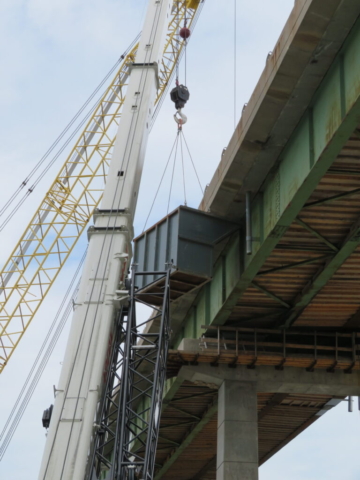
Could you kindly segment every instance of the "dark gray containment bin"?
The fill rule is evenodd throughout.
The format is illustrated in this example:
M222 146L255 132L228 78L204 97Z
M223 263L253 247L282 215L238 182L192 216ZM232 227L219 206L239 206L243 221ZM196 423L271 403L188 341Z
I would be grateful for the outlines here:
M139 276L137 280L137 287L144 288L149 294L147 301L156 305L156 295L150 295L161 291L162 281L159 276L151 272L165 271L172 263L171 288L171 297L173 301L177 298L210 280L213 274L214 256L214 250L216 246L234 232L239 229L239 225L198 210L182 206L171 213L134 240L134 260L138 272L149 272L147 276Z

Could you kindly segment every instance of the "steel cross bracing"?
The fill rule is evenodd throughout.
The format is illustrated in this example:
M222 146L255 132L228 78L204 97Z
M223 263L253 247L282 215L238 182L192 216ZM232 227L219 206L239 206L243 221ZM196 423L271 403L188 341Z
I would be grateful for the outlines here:
M30 222L0 273L0 374L7 363L42 302L101 201L109 165L126 95L128 77L136 58L138 43L125 54L119 68L84 129ZM187 26L193 30L204 3L199 0L175 1L169 20L166 40L161 63L158 67L158 86L152 122L154 120L175 71L175 67L182 54L184 43L177 34L186 14Z
M152 480L154 471L164 384L166 377L166 369L170 332L170 269L166 272L157 272L158 277L165 276L164 290L158 294L162 299L162 308L155 308L143 300L144 289L137 289L136 281L139 276L149 274L140 272L133 274L128 305L122 308L118 323L116 336L109 361L111 367L108 372L105 393L101 406L99 427L97 431L94 450L88 474L88 479L100 478L102 472L107 471L106 480L133 479ZM147 321L137 321L136 307L140 305L153 308L153 313ZM157 327L150 332L147 328L150 324Z

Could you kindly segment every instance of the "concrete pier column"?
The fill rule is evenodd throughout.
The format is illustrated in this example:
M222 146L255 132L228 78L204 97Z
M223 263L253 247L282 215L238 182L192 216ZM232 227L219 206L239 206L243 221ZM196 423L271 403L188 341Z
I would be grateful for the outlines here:
M217 471L216 480L258 480L258 436L257 413L257 404L256 383L225 380L220 387L219 391L218 412L217 451Z

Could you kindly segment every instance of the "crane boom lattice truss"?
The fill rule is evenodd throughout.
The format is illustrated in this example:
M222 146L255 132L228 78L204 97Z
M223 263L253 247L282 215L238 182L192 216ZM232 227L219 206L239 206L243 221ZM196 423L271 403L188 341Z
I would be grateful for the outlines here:
M116 336L113 346L104 394L101 404L99 424L88 472L87 479L99 478L101 472L108 471L107 480L114 480L121 478L151 480L154 474L156 450L159 433L163 388L166 376L166 367L170 333L170 277L171 267L165 272L157 272L158 276L164 275L164 290L158 294L162 304L161 308L154 308L144 300L145 293L136 287L136 279L145 272L133 273L128 306L122 308L119 317ZM145 305L153 309L153 314L143 323L136 322L136 304ZM154 323L159 326L151 331L146 327Z
M0 374L6 365L60 271L91 218L101 199L125 97L128 77L137 52L138 43L125 56L118 70L50 188L0 273ZM177 34L186 17L188 28L193 29L203 6L201 0L176 0L169 20L167 38L161 63L158 67L159 82L154 117L168 87L183 50L184 42Z

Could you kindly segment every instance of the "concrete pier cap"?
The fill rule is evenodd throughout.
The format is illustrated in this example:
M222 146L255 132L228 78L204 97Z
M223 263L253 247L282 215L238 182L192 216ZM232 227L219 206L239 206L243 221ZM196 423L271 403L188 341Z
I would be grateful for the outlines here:
M205 385L211 388L220 388L224 381L243 382L247 382L255 385L257 393L285 393L342 396L360 396L360 372L355 371L351 374L346 374L341 371L337 371L330 373L325 370L316 370L313 372L308 372L304 369L291 367L285 368L281 371L277 370L270 366L260 366L252 369L239 365L234 370L225 365L219 365L215 367L205 364L200 364L196 366L182 366L177 377L181 379L186 380L199 385Z

